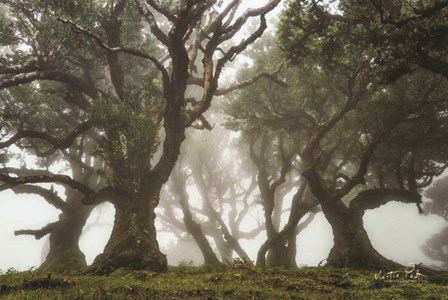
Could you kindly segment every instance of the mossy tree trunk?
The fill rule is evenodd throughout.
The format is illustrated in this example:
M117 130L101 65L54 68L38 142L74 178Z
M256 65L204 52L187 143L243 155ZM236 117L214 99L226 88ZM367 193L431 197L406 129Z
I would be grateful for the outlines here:
M382 189L374 189L361 192L352 200L348 208L339 200L333 203L326 201L322 201L322 209L326 218L332 227L334 238L334 245L327 259L327 264L336 267L344 267L370 269L377 270L383 268L395 268L401 265L386 258L376 251L371 242L363 225L363 219L364 212L368 209L373 209L392 201L417 204L418 208L421 201L420 195L407 191L402 190Z
M137 195L128 195L129 197L121 202L117 201L114 202L115 210L115 219L113 229L109 240L102 254L97 257L93 264L93 268L96 273L108 273L118 268L128 268L136 270L149 270L163 272L167 270L167 263L166 256L161 253L157 240L155 224L155 214L154 210L158 201L158 194L156 191L148 202L146 198L141 198Z
M44 263L40 267L40 269L51 271L78 270L85 268L87 266L84 253L79 249L79 240L81 236L83 228L91 212L91 208L85 207L77 207L80 209L72 212L59 215L60 219L52 231L49 238L50 247Z
M345 204L340 203L340 205L331 207L324 205L322 207L325 216L332 228L334 239L334 244L327 259L327 264L331 266L340 268L347 267L352 268L377 269L383 266L396 266L397 264L385 258L376 251L372 245L366 231L363 226L362 216L351 214L347 207L341 207Z
M68 198L63 211L60 215L58 221L48 224L41 229L37 230L21 230L15 231L15 235L33 235L37 240L49 234L49 251L43 263L39 268L43 270L59 272L59 271L78 270L85 268L87 266L85 256L79 248L79 240L81 236L83 228L91 212L92 207L85 207L81 202L80 197L75 198ZM18 192L24 192L29 189L28 193L32 192L36 187L26 186L22 186L18 189L14 189Z
M269 0L264 6L248 10L238 18L233 18L241 2L232 0L216 15L215 1L189 1L174 11L161 7L158 3L141 0L129 1L112 1L106 10L102 7L91 15L99 17L88 24L97 24L93 33L85 26L83 16L73 16L69 19L58 18L58 23L66 29L73 27L73 38L83 36L86 40L85 48L66 48L64 43L54 42L62 49L55 55L68 64L64 68L54 65L46 57L18 57L16 61L8 63L7 77L0 84L1 89L42 80L56 81L68 86L80 100L65 100L68 104L78 106L87 113L73 122L75 129L64 139L48 134L19 129L19 133L2 144L2 148L8 147L24 138L42 139L57 149L67 149L86 130L94 129L102 133L96 136L99 147L97 153L105 162L109 186L95 189L69 176L53 174L17 178L0 174L1 180L9 183L4 189L29 183L53 182L68 185L84 194L83 204L92 205L111 200L117 211L112 235L102 254L95 261L93 268L99 270L109 270L119 267L165 271L167 267L166 257L160 252L156 237L154 208L158 205L160 191L175 165L188 127L208 124L203 114L210 108L214 95L222 95L252 83L261 77L218 90L220 76L225 66L261 36L267 27L266 15L278 5L281 0ZM248 20L259 19L259 24L251 33L231 46L226 53L222 53L222 45L232 40ZM130 35L147 26L156 44L147 45L148 39ZM156 69L159 71L164 99L158 99L160 90L153 77L146 77ZM201 96L187 97L186 89L191 85L201 86ZM138 65L135 60L128 60L129 56L152 64L143 71L131 67ZM157 161L152 160L160 139L164 140L162 154ZM155 11L165 16L167 22L162 30L154 15ZM160 46L167 55L167 62L157 59ZM29 64L30 59L34 61L49 61L43 65ZM10 20L21 20L23 12ZM58 17L59 7L55 10L51 17ZM158 136L160 125L164 130L164 135ZM42 46L30 36L36 47ZM201 62L198 57L198 51L203 53ZM26 15L31 8L23 7ZM139 20L146 21L140 27ZM71 53L69 59L63 53ZM105 51L98 52L97 46ZM203 68L194 67L201 63ZM49 126L42 130L51 131ZM41 20L47 20L45 13Z
M53 189L53 186L49 189L37 186L29 185L23 185L12 188L15 193L21 193L39 195L48 203L61 211L58 221L49 224L38 230L19 230L14 233L17 235L33 235L37 240L49 234L49 250L45 260L40 267L40 269L57 272L71 270L80 270L87 266L85 256L79 248L79 242L82 232L87 220L91 213L93 206L86 206L82 203L83 195L76 190L67 188L65 191L65 200L58 196L58 192ZM80 143L77 147L71 147L66 154L72 171L74 178L91 186L101 185L100 177L94 171L94 166L99 164L99 160L93 160L88 156L82 158L84 151L89 148L89 143L86 138L84 143ZM32 174L33 171L22 168L13 172L20 176L23 175ZM41 170L42 174L48 172Z

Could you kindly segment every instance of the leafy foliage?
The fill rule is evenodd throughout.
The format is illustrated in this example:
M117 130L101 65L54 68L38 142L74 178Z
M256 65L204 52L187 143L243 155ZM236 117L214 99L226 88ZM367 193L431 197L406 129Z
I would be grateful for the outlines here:
M341 49L356 49L370 52L372 56L371 62L377 78L372 81L392 81L420 66L447 76L447 30L446 19L448 2L444 1L369 1L347 0L338 1L336 6L335 1L294 0L288 2L288 7L285 11L279 26L279 44L287 56L296 62L301 60L305 57L321 57L329 64L342 59L338 54Z
M144 109L135 111L129 104L111 104L106 101L101 101L97 106L93 114L92 119L105 134L108 138L104 139L100 144L96 152L108 165L114 174L108 179L112 185L121 187L132 191L138 189L138 186L134 186L145 173L151 169L151 160L159 145L159 126L155 124L150 114Z

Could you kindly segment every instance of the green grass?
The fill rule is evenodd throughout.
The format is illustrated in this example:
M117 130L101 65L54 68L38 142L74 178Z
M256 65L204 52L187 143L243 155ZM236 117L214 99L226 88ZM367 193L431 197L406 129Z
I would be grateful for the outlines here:
M0 275L0 299L448 299L447 276L440 276L433 280L431 278L417 282L381 283L374 281L374 272L345 269L322 268L302 268L296 271L288 271L280 269L261 269L246 265L227 266L217 270L204 267L193 267L185 265L170 268L169 272L162 274L140 271L117 270L111 274L106 276L71 274L48 274L37 271L17 273L11 270Z

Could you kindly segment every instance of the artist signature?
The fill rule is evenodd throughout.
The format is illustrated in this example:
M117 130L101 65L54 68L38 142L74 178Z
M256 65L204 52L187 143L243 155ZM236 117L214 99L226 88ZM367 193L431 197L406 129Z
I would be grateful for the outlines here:
M373 276L375 281L388 282L412 282L420 280L426 278L426 275L422 274L419 269L418 269L414 263L410 263L404 270L400 271L395 271L385 272L381 271L377 273Z

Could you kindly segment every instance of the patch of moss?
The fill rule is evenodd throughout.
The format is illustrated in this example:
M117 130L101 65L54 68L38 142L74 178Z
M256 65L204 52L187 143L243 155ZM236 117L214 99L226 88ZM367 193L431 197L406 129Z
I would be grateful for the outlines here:
M11 299L448 299L448 286L429 281L396 283L385 286L375 286L373 278L374 274L369 272L346 269L320 268L304 268L294 271L279 269L260 269L253 266L225 266L220 268L198 267L187 265L182 265L177 267L170 267L167 273L156 273L144 271L134 271L119 269L106 276L99 276L82 274L64 275L46 274L41 271L25 272L18 273L12 272L0 275L0 298Z

